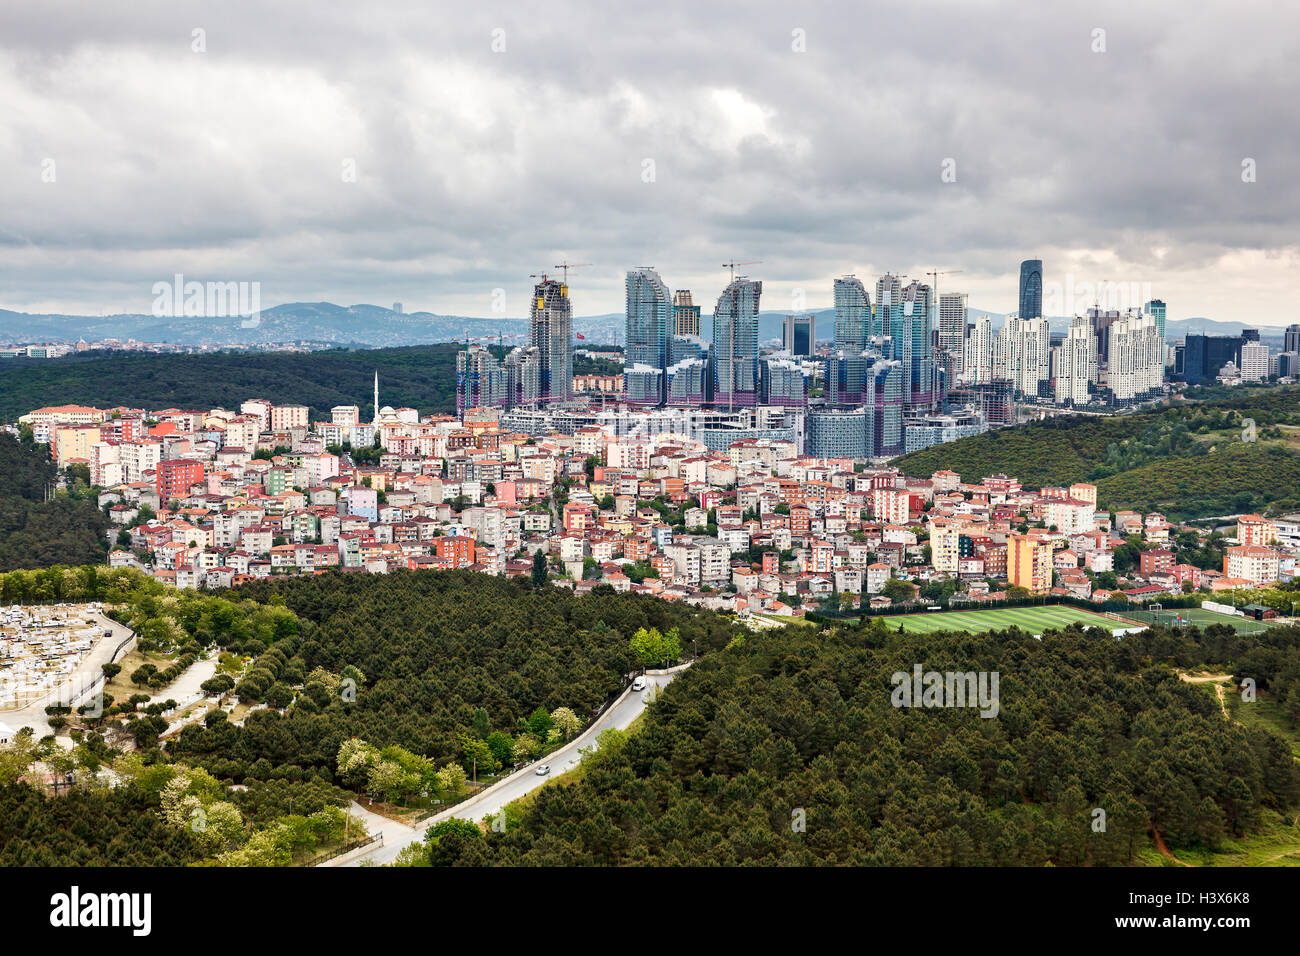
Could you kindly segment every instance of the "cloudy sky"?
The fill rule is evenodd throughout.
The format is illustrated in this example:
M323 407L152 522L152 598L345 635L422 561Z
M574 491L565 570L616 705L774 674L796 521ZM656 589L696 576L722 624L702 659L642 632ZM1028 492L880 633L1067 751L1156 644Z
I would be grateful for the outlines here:
M298 300L380 304L463 315L492 315L493 289L504 289L506 315L525 315L530 276L567 260L594 264L571 277L578 314L621 311L624 270L654 265L672 288L690 287L710 311L731 260L762 260L741 270L764 280L764 309L828 307L835 275L964 270L940 279L940 291L968 291L972 307L1013 311L1020 259L1042 257L1050 293L1074 289L1074 308L1104 281L1112 298L1140 289L1168 301L1170 319L1201 316L1273 327L1300 320L1296 306L1300 135L1300 11L1281 3L1230 2L1190 14L1186 2L995 3L725 2L438 4L426 0L72 3L49 0L0 7L0 309L91 314L150 311L153 284L178 272L198 281L260 281L263 306Z

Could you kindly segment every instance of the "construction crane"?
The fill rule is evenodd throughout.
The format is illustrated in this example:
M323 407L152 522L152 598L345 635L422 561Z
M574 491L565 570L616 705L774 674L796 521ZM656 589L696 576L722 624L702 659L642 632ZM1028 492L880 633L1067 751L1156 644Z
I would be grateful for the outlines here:
M933 278L934 280L935 299L937 304L938 294L938 276L945 275L960 274L965 270L953 270L941 271L933 270L925 272L924 274Z
M568 270L591 266L591 263L568 264L567 260L560 264L553 267L553 268L562 270L564 275L564 284L568 286L567 274Z
M938 277L942 275L961 274L965 270L931 270L923 273L933 279L934 289L933 297L934 313L934 320L933 333L941 347L944 341L942 329L938 327L941 325L938 285ZM961 321L962 336L965 336L966 322L964 312ZM955 350L945 349L945 354L952 354Z
M753 260L755 261L737 262L733 262L723 263L722 266L730 270L730 280L728 281L734 282L735 278L735 267L754 264L760 264L762 260Z
M938 324L939 314L939 305L938 276L945 275L961 274L964 270L958 270L951 270L943 271L933 270L922 273L933 278L934 290L934 311L936 325ZM965 329L965 319L963 315L962 323L963 333Z

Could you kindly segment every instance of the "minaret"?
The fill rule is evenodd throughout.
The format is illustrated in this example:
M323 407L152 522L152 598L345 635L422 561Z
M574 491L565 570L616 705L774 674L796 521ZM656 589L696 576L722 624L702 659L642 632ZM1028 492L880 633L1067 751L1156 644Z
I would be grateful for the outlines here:
M379 418L379 393L378 374L376 369L374 377L374 393L373 404L374 424L378 426Z

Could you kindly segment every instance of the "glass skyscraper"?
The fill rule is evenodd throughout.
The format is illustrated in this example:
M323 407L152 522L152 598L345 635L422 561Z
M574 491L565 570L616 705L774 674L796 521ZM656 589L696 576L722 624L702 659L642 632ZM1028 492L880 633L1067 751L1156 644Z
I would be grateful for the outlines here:
M1023 260L1020 267L1019 294L1019 306L1018 315L1022 320L1042 317L1042 293L1043 289L1042 270L1042 261L1037 259Z
M739 277L731 282L717 300L713 318L714 400L717 406L756 405L758 395L758 316L762 282Z
M802 316L788 315L784 318L783 329L783 349L798 357L812 357L815 352L815 316L811 315Z
M904 334L908 337L908 362L911 370L907 373L909 392L904 396L908 405L916 407L933 407L936 402L938 382L935 372L932 314L931 287L913 280L903 291Z
M862 282L852 275L834 280L834 349L860 353L866 347L871 335L872 313L871 300Z
M1300 352L1300 324L1289 324L1284 332L1283 352Z
M1166 304L1163 300L1155 299L1145 304L1144 311L1152 316L1155 322L1162 344L1165 340L1166 330Z
M673 298L667 286L652 268L639 268L628 272L626 276L626 362L629 369L639 365L663 371L669 364L669 338L673 328ZM663 376L658 379L662 388Z
M915 281L905 285L899 276L886 274L877 281L875 315L871 331L874 336L884 336L882 352L886 358L897 360L901 364L903 400L908 407L932 408L938 400L938 377L935 372L931 290L928 285Z

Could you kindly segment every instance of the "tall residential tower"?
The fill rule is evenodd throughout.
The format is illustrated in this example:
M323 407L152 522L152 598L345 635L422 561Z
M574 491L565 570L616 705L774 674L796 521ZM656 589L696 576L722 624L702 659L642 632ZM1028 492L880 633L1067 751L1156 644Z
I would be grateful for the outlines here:
M540 401L569 402L573 397L572 372L573 365L572 332L572 310L567 283L542 275L542 281L535 286L530 312L530 326L533 346L537 348L540 361Z
M714 382L714 401L717 406L756 405L758 397L758 316L762 282L741 277L733 280L719 297L715 306L713 326Z

